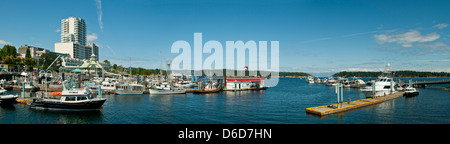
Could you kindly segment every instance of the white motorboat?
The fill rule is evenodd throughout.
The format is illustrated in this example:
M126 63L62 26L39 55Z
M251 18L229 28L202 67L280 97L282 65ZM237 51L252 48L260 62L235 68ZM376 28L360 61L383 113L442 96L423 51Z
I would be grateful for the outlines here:
M396 91L394 87L396 84L393 79L392 76L390 69L390 64L388 64L383 72L378 78L376 81L372 83L368 83L368 84L369 85L364 88L360 89L366 96L366 97L371 98L388 95L391 94L395 93Z
M419 94L419 92L416 88L412 87L412 80L409 80L409 84L408 87L405 88L405 91L404 96L415 96Z
M18 96L19 95L6 94L7 89L6 91L4 88L0 87L0 103L3 104L14 103L16 99Z
M409 86L405 88L405 91L404 96L415 96L419 94L419 92L416 88Z

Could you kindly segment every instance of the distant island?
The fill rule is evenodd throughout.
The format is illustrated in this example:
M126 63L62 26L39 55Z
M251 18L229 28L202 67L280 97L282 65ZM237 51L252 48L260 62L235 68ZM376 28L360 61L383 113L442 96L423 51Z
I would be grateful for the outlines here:
M450 73L444 72L429 72L411 71L393 71L394 77L450 77ZM383 72L364 72L358 71L354 72L342 71L331 76L336 77L378 77Z
M282 77L305 77L312 76L311 74L300 72L279 72L279 76Z

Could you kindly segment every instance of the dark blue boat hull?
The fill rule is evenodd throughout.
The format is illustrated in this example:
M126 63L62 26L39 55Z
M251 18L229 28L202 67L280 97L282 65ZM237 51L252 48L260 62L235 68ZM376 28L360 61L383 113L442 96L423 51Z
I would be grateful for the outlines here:
M36 99L31 105L32 108L37 108L52 109L56 109L75 110L99 110L102 106L106 99L102 100L98 100L86 102L69 103L59 102L40 101L36 101Z

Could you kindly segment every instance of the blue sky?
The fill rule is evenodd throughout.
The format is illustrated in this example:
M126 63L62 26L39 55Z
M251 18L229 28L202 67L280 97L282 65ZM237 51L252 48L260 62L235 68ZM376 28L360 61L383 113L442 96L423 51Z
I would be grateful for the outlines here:
M147 68L158 68L160 63L159 52L166 58L175 58L178 54L170 54L171 44L178 40L187 40L193 48L193 36L195 32L203 32L203 42L210 40L218 40L225 48L225 41L280 41L280 71L295 71L315 73L333 73L341 71L377 71L382 69L387 63L391 63L393 70L443 71L450 72L450 14L449 0L407 0L347 0L343 1L323 0L275 1L228 1L166 1L160 0L156 1L142 0L120 1L110 0L106 1L92 0L61 1L51 0L0 0L0 11L2 18L0 25L0 45L9 44L19 47L26 44L44 48L54 50L54 43L60 42L60 20L72 16L83 18L87 24L87 32L89 41L100 45L100 60L108 59L113 63L128 66L130 55L132 59L132 65ZM203 54L204 59L209 55Z

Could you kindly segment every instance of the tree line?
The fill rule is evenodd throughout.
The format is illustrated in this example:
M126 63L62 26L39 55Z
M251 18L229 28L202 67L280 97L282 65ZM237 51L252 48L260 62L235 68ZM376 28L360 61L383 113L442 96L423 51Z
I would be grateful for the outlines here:
M450 77L450 73L444 72L429 72L411 71L394 71L392 72L395 78L396 77ZM343 71L333 75L333 77L377 77L381 75L383 73L381 72L361 72L359 71L355 72L351 72Z

